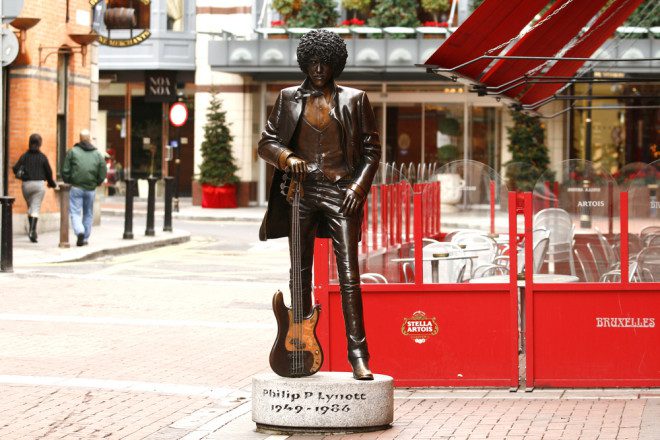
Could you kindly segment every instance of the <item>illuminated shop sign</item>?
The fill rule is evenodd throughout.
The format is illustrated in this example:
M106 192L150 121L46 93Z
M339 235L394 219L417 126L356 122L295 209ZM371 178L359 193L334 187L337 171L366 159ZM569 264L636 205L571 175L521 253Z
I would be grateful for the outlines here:
M100 44L113 47L125 47L137 45L144 41L151 36L150 27L150 8L151 0L138 0L134 2L130 0L89 0L93 13L93 28L99 35L98 40ZM130 31L127 38L124 31L121 38L112 35L114 30L126 31Z

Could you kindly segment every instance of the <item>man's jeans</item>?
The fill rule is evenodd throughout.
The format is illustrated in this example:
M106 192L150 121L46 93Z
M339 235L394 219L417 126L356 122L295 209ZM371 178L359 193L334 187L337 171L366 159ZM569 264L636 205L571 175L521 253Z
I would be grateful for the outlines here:
M70 204L69 202L70 220L76 237L83 232L85 241L87 241L91 233L93 218L93 207L95 195L95 190L86 190L72 186L70 192Z

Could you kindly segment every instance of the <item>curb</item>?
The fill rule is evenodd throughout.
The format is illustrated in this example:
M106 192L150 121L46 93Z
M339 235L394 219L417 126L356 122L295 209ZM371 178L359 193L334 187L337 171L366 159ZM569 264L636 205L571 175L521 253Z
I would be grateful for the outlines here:
M48 252L30 253L21 255L21 252L14 252L14 266L17 267L22 264L28 266L89 261L102 257L135 253L154 249L166 246L175 245L191 241L191 233L183 230L175 231L176 235L169 237L159 237L146 241L139 239L132 243L128 240L124 241L115 240L107 247L103 248L97 246L90 249L74 246L58 253L54 254Z
M70 259L59 260L58 262L79 262L91 260L104 256L128 254L133 253L140 252L166 246L184 243L190 241L191 237L190 235L185 235L177 237L144 243L141 243L113 248L103 249L91 252L85 255Z
M222 216L224 217L207 216L191 215L183 213L177 213L175 212L171 214L174 221L175 219L182 220L205 221L233 221L256 222L262 222L262 217L257 218L253 217L237 216ZM103 216L124 217L124 211L112 210L102 210L101 213ZM146 211L134 211L133 216L146 216ZM156 218L162 218L163 214L156 213Z

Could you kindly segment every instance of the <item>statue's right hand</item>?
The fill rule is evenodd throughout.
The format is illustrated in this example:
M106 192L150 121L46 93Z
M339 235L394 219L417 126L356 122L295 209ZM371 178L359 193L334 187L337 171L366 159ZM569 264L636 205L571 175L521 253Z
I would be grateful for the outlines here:
M291 174L294 179L299 181L303 181L306 175L307 171L307 165L305 161L292 155L286 159L286 167L285 171Z

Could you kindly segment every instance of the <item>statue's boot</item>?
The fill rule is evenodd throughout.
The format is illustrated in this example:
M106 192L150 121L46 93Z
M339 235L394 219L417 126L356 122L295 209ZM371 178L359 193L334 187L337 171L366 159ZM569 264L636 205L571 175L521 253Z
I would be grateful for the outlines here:
M344 316L348 347L348 358L353 370L353 377L358 380L373 380L373 376L368 364L369 356L364 325L361 292L359 285L344 289L342 293L342 308Z

